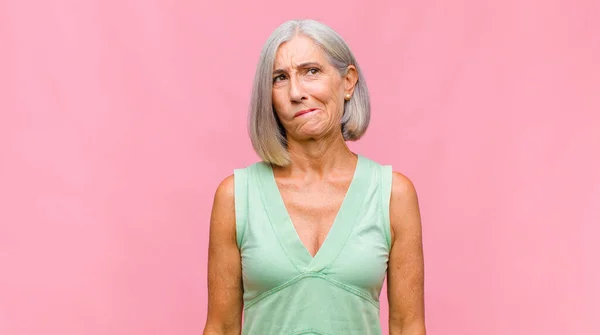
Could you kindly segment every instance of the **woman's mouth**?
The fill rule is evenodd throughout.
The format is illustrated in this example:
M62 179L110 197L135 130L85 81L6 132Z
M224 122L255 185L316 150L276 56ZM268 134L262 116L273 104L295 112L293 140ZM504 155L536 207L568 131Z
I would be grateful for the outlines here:
M294 116L294 117L298 117L305 114L310 113L319 109L315 108L310 108L312 109L308 109L297 112Z

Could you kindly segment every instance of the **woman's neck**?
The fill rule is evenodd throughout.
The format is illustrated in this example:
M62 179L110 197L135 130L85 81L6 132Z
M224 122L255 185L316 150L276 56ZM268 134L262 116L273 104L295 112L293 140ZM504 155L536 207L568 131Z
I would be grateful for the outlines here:
M297 142L291 141L287 144L291 162L288 166L280 168L279 175L292 177L300 174L304 175L309 174L319 178L336 173L344 173L346 169L353 171L357 157L349 148L341 135L332 139L308 140L310 141Z

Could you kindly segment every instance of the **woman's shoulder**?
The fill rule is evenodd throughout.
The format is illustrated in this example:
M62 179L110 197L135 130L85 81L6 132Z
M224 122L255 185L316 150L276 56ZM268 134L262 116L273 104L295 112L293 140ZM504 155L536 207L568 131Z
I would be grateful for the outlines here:
M237 181L242 183L246 183L257 178L262 178L267 175L270 168L269 164L263 161L256 161L258 162L251 163L240 167L234 168L232 178Z
M390 164L386 164L377 160L375 160L367 156L360 154L358 154L364 163L365 162L375 168L384 169L390 169L391 167L391 165Z
M223 202L227 203L234 199L234 177L235 173L229 175L222 180L221 180L216 189L214 199L215 197L215 201Z
M262 161L258 161L244 166L238 167L233 169L233 173L230 174L220 181L217 187L215 196L224 199L229 199L234 197L235 191L235 187L236 179L238 183L243 182L248 179L250 174L254 171L261 170L269 167L269 165Z
M413 183L409 177L402 172L392 166L392 164L387 163L374 160L368 157L361 155L363 160L367 162L373 166L381 169L385 171L390 174L391 182L393 186L393 189L398 195L414 193L414 187Z
M225 197L229 196L233 197L235 189L235 180L247 175L251 171L260 167L266 163L259 161L244 166L238 167L233 169L233 173L229 174L223 179L222 179L217 187L216 193L220 195Z
M234 172L245 171L249 171L257 169L264 169L265 167L269 167L269 164L263 161L256 161L256 162L243 165L234 169Z

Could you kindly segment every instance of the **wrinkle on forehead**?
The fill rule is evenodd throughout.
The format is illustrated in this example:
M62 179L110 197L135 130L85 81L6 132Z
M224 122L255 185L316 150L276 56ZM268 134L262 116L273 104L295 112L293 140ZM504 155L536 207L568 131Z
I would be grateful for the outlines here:
M321 47L316 44L313 40L308 37L301 35L297 35L291 40L282 44L277 51L273 70L278 69L284 69L288 68L292 69L296 69L300 64L308 62L317 62L324 66L326 65L327 61L325 54Z

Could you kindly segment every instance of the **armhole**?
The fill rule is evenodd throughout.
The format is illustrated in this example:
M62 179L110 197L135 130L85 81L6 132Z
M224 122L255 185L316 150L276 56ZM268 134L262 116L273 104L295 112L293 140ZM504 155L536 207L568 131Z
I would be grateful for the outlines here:
M247 217L247 169L234 169L234 202L235 210L236 232L236 240L238 248L241 249L244 235L246 229Z
M383 219L383 228L386 240L388 246L388 250L391 249L392 242L391 239L391 233L390 210L390 205L392 185L392 165L386 165L381 167L380 185L381 199Z

